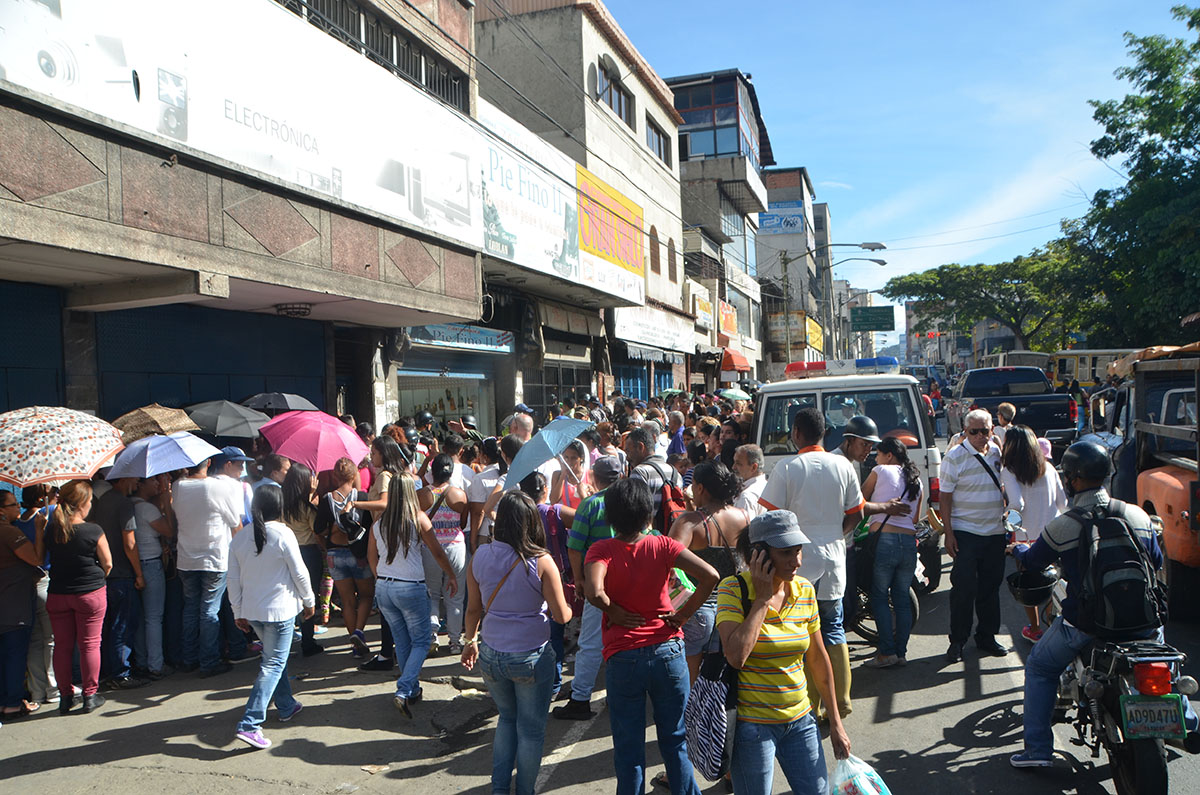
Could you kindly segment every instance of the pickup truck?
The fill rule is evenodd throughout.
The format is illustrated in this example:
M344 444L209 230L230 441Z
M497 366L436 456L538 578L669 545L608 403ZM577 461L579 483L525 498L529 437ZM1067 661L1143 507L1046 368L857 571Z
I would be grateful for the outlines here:
M1037 435L1047 437L1058 451L1074 441L1079 407L1068 394L1056 393L1043 371L1036 367L995 367L969 370L959 379L947 404L946 415L950 433L959 433L962 429L964 416L973 409L985 409L995 418L998 405L1007 402L1013 404L1017 411L1014 423L1030 426Z

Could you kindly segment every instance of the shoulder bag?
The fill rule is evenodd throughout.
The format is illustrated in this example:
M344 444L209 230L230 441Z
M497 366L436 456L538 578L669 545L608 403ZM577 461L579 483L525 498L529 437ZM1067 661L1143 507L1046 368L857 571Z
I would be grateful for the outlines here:
M973 455L987 473L996 487L1000 492L1006 508L1008 504L1008 499L1005 490L998 477L986 460L982 455L977 452Z
M709 781L718 781L729 768L732 757L737 720L738 680L740 670L730 665L723 652L719 650L705 654L701 663L699 674L691 689L684 715L688 755L694 767ZM750 603L746 582L741 574L736 577L740 590L744 618L749 613Z

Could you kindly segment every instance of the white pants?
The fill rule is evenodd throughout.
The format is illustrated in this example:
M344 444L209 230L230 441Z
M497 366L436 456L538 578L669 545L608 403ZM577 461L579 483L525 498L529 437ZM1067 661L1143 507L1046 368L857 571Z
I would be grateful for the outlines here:
M423 545L421 549L427 589L430 597L431 616L435 638L439 619L440 609L444 601L446 624L449 637L451 643L460 642L464 623L464 605L467 588L465 575L467 563L466 544L461 542L442 546L457 580L457 592L451 597L447 592L447 577L428 548Z

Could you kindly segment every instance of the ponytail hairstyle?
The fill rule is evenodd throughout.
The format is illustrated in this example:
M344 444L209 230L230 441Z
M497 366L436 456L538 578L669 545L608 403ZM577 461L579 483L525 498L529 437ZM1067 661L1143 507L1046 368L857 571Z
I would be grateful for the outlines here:
M256 554L261 554L266 540L266 522L280 520L283 513L283 500L282 489L264 487L256 490L252 499L251 514Z
M693 484L698 484L715 500L726 506L731 506L743 488L742 479L719 460L705 460L695 466L692 477Z
M74 535L74 526L72 519L92 497L92 487L90 481L77 479L69 482L62 487L58 496L58 507L52 514L50 528L52 541L56 544L64 544L69 542Z
M386 547L385 561L389 564L394 561L398 549L403 549L404 557L409 555L410 548L418 542L417 512L418 508L414 477L408 471L402 471L392 476L389 484L387 504L379 520L379 528Z
M519 490L532 498L537 503L547 495L547 483L545 475L535 470L519 482Z
M886 437L876 447L877 452L887 453L895 458L896 462L901 468L901 473L904 489L901 495L901 499L912 500L919 498L922 493L922 487L920 479L920 473L916 465L909 457L907 448L898 437Z

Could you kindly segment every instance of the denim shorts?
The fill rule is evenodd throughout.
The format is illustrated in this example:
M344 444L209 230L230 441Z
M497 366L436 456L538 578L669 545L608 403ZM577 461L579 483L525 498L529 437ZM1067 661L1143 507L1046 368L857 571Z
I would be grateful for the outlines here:
M348 579L366 580L373 577L366 562L357 560L348 548L338 547L328 549L327 558L328 568L332 579L336 581Z
M719 647L719 635L715 629L716 602L705 602L683 626L685 655L689 657L714 650Z

